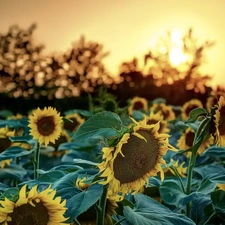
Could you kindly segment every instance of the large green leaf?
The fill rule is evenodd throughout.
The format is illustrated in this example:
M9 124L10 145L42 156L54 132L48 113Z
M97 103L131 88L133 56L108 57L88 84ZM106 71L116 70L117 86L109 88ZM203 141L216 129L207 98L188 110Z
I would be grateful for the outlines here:
M0 180L5 179L9 179L22 180L23 178L27 173L27 171L22 167L18 165L15 165L11 164L10 166L3 168L5 169L0 169Z
M47 185L47 186L52 184L53 183L57 181L66 174L65 172L58 170L56 171L51 171L47 173L47 171L45 174L41 174L37 179L26 181L22 183L19 184L19 186L23 186L23 185L27 184L30 189L34 186L37 185Z
M19 191L19 189L15 187L8 187L2 194L0 197L1 200L4 200L5 198L5 197L10 200L13 201L17 200Z
M199 116L207 115L207 111L203 108L196 108L192 110L191 110L189 114L189 118L188 118L187 122L195 122Z
M37 141L33 139L34 138L30 135L25 135L27 136L22 136L10 137L9 139L13 142L17 142L22 143L20 142L24 143L28 143L32 145L34 145Z
M225 214L225 191L221 190L220 190L213 192L211 195L211 199L214 207L216 211L221 213Z
M18 146L14 146L10 147L4 151L0 154L0 161L7 159L11 159L12 157L12 159L20 157L31 154L33 153L34 149L32 149L28 151Z
M18 119L12 119L4 120L0 120L0 127L6 127L6 126L10 128L15 128L15 129L23 127L24 128L28 127L27 126L27 119L25 116L24 118Z
M211 203L211 200L209 196L204 196L206 197L203 197L193 201L192 203L191 212L191 217L193 221L197 224L199 224L200 221L204 221L205 217L204 219L203 217L205 213L204 212L205 207Z
M88 189L82 191L82 190L76 187L75 183L77 178L78 178L78 174L76 173L72 173L65 175L65 176L54 183L53 186L57 191L57 195L61 196L62 198L67 200L66 206L68 209L65 216L69 218L69 222L76 218L81 214L89 209L93 204L99 200L102 194L103 189L102 185L96 184L91 185Z
M173 224L180 225L193 225L195 224L192 220L185 216L181 214L175 213L166 207L149 197L145 195L141 194L137 194L134 196L135 202L134 207L133 209L128 206L125 206L123 211L126 218L126 221L121 223L123 224L136 225L175 225Z
M220 183L225 183L225 170L224 166L218 163L213 163L215 164L209 164L201 166L194 168L194 171L201 175L204 180L210 180L211 182Z
M217 185L217 183L215 182L211 182L211 180L207 179L202 179L198 185L197 192L201 192L201 193L206 195L212 193L210 192L214 191Z
M107 139L113 141L113 140L117 140L119 135L122 135L124 131L128 130L128 128L124 127L120 118L117 114L111 112L103 111L105 112L98 113L90 118L82 124L81 125L73 136L71 140L79 142L88 141L94 143L98 143L102 142L104 143L106 138Z
M213 146L209 148L201 155L203 156L207 156L211 158L225 158L225 147L224 147Z
M160 191L160 195L164 202L170 205L174 205L178 207L180 206L184 206L191 201L195 199L198 199L205 195L199 192L194 192L189 195L186 195L183 191L181 187L179 182L175 180L169 180L163 182L159 189Z
M0 182L0 194L9 188L9 186L5 184Z

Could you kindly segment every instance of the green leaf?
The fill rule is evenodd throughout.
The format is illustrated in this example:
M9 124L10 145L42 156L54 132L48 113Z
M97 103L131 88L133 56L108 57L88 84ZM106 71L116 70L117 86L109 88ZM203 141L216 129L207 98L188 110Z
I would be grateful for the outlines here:
M142 112L138 110L133 110L132 115L133 118L137 121L143 120L144 119L144 115L143 112Z
M22 180L23 178L27 173L27 171L22 167L18 165L15 165L11 164L10 166L3 168L5 169L0 169L0 180L5 179L11 179Z
M0 194L10 188L9 187L9 186L5 184L0 182Z
M211 181L207 179L203 179L203 181L202 179L197 189L197 192L201 192L201 193L206 195L209 194L213 191L214 191L217 185L217 183L213 182L211 182Z
M27 125L27 118L22 118L20 119L14 119L4 120L0 120L0 127L4 127L8 126L10 128L19 128L24 127L24 129Z
M209 148L201 155L203 156L207 156L211 158L225 158L225 148L223 147L213 146Z
M12 137L8 138L13 142L17 142L22 143L20 142L24 143L28 143L32 145L34 145L37 141L33 139L34 138L30 135L26 135L28 136L22 136Z
M17 200L19 191L19 189L14 187L9 187L11 188L8 188L4 191L0 197L0 199L4 200L5 197L10 200L13 201Z
M53 189L54 187L57 191L57 195L61 196L63 198L61 199L66 199L66 206L68 209L66 212L66 217L70 217L69 222L76 218L81 214L86 211L95 203L99 200L102 194L103 190L103 186L98 184L94 184L89 187L88 189L84 190L77 188L75 184L78 177L78 173L71 173L66 175L62 178L53 184Z
M196 224L200 224L201 223L198 223L206 218L203 219L203 215L205 214L204 212L206 205L207 207L210 203L211 205L211 200L209 196L204 196L206 197L203 197L193 201L192 203L191 214L192 221L193 219Z
M20 184L19 185L19 186L23 186L23 185L27 184L30 189L34 186L37 185L41 184L44 185L49 185L57 181L64 176L65 176L66 173L62 171L56 170L58 171L51 171L47 173L43 174L40 175L40 177L34 180L26 181Z
M100 163L96 163L88 160L78 159L73 159L74 163L77 164L86 164L94 166L96 166Z
M184 206L191 201L195 199L199 199L200 197L204 196L202 193L198 192L194 192L189 195L186 195L183 191L181 187L179 182L175 180L169 180L163 182L159 189L160 191L160 195L164 202L169 205L174 205L178 207L180 206Z
M0 116L6 118L14 115L13 114L11 111L7 110L1 110L0 112Z
M187 122L195 122L199 116L203 116L207 115L207 111L203 108L196 108L192 110L191 110L189 114L189 120L188 118Z
M221 164L215 163L213 164L209 164L201 166L194 168L194 171L201 175L204 180L210 180L211 182L220 183L225 183L225 168Z
M10 147L4 151L0 154L0 161L7 159L11 159L12 157L12 159L20 157L31 154L33 153L34 149L32 149L28 151L18 146L14 146Z
M125 130L129 129L123 126L119 116L113 112L109 112L105 111L105 112L98 113L87 120L82 124L80 126L75 133L72 138L73 141L81 142L86 141L91 141L95 143L105 142L105 139L111 139L113 140L118 139L118 136L122 135L124 130Z
M211 198L213 205L214 206L216 211L225 214L225 191L219 190L217 191L216 191L211 194Z
M185 216L181 214L175 213L166 207L149 197L142 194L137 194L134 196L135 202L134 207L133 209L127 206L124 207L124 215L126 218L126 222L128 222L129 223L124 223L122 224L137 225L175 225L173 224L180 225L193 225L195 224L192 220Z

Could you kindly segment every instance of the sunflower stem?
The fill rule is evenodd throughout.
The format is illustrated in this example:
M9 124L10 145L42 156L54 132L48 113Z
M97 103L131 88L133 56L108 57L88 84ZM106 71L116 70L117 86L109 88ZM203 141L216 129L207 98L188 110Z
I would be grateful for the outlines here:
M201 145L208 137L208 135L206 139L204 136L205 135L201 135L203 130L205 133L205 129L209 122L209 118L205 118L201 123L199 126L194 138L193 143L192 151L191 152L191 156L189 161L188 170L187 180L186 193L188 196L191 192L191 187L192 183L193 171L195 164L197 156L197 153L198 149ZM190 219L191 213L191 208L192 202L189 202L186 206L186 217L187 215ZM202 139L199 139L200 138Z
M216 212L213 212L209 217L204 223L203 225L207 225L208 223L212 218L212 217L216 215Z
M40 145L38 141L36 147L35 151L34 166L34 179L37 179L39 176L38 172L39 168L40 153Z
M122 219L118 221L114 224L112 225L118 225L126 219L125 217L123 218Z
M180 182L182 189L183 192L186 193L185 189L184 184L179 173L178 173L177 169L172 166L171 168L174 172L178 178Z
M105 212L106 204L107 197L108 185L105 185L103 189L103 192L101 197L99 201L99 210L97 210L97 222L96 224L100 225L104 225Z
M195 152L192 152L188 168L188 175L187 182L186 193L188 196L191 192L192 177L193 175L193 168L194 168L197 155L197 151L193 151ZM186 217L187 215L190 219L191 211L191 202L189 202L186 207Z

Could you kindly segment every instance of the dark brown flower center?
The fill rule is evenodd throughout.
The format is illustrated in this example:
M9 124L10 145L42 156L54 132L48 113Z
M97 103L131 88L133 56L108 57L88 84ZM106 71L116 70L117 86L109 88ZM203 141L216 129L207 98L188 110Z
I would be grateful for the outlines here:
M72 120L72 122L70 121L65 121L64 124L64 129L65 129L72 132L75 131L75 130L79 124L76 118L70 118L68 119Z
M146 123L149 125L156 124L157 122L159 122L154 119L148 119Z
M0 138L0 153L4 151L8 148L10 147L11 143L11 142L8 137L4 138Z
M24 204L18 207L14 208L13 212L10 214L9 215L12 219L12 221L8 222L8 225L47 225L49 221L49 215L47 210L43 204L41 203L36 203L34 207L28 203L29 204Z
M225 135L225 106L222 106L220 110L220 117L218 127L220 134L221 135Z
M52 116L47 116L43 117L37 121L37 126L39 133L43 136L48 136L52 134L54 132L55 128L54 117Z
M133 106L133 110L140 110L144 109L144 104L140 101L138 101L134 103Z
M193 143L195 134L193 131L189 131L186 135L186 141L185 139L187 146L191 147Z
M136 132L144 137L148 142L133 135L131 135L127 143L122 146L122 152L125 157L120 154L118 154L114 161L113 167L114 173L115 178L119 180L122 183L120 184L132 182L142 177L153 168L157 162L158 155L159 151L158 140L155 139L152 134L151 134L146 130L140 130Z
M192 105L192 104L188 106L185 111L186 116L190 117L189 116L189 113L194 109L198 107L197 105Z

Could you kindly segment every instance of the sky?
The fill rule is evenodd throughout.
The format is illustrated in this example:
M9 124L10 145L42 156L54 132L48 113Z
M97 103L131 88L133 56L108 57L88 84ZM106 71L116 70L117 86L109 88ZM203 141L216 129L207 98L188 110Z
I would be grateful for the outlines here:
M206 51L207 61L203 68L203 72L213 76L213 84L225 85L225 81L223 78L225 74L225 63L223 62L225 50L225 24L224 20L225 4L225 0L118 0L32 0L0 0L0 33L6 33L11 25L17 24L23 28L27 28L33 23L37 23L37 28L34 33L35 39L46 46L46 53L59 52L65 51L71 47L72 42L79 40L80 36L83 35L89 40L103 44L105 52L109 50L110 54L104 61L105 65L112 74L118 74L119 65L123 62L131 60L134 56L141 57L150 49L154 48L156 41L168 31L184 33L190 28L194 30L194 35L201 43L207 40L215 42L215 46Z

